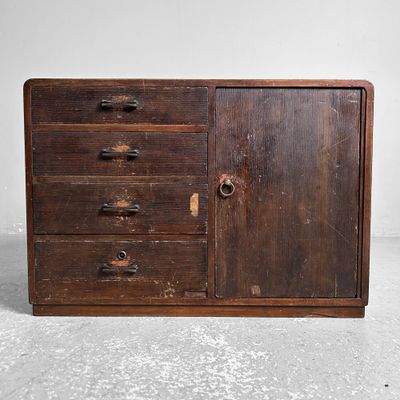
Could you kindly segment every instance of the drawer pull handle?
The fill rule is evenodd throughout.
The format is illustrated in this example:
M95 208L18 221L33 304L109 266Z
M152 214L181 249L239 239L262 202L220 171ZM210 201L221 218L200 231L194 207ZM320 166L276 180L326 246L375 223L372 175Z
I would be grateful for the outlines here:
M232 196L235 191L235 187L231 180L232 179L225 179L219 186L219 193L222 198L226 198Z
M111 159L117 157L127 157L128 161L130 159L136 159L139 155L139 150L137 149L125 151L117 151L105 149L102 149L100 153L101 158L106 159Z
M134 264L132 264L128 266L121 266L105 264L101 267L101 271L108 274L111 273L122 273L135 274L138 270L138 265Z
M129 111L135 110L138 108L139 104L138 100L124 101L123 102L117 101L108 100L102 99L100 105L102 110L111 110L116 109L120 110Z
M122 213L135 214L139 212L141 207L137 204L136 204L130 207L125 207L115 206L111 204L105 204L101 207L101 211L107 213Z

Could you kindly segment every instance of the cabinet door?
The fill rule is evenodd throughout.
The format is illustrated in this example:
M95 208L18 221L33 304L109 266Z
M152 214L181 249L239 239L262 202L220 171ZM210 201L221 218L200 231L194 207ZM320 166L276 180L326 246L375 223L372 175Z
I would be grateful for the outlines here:
M361 90L353 88L218 88L216 94L216 170L220 186L217 191L216 214L216 295L223 298L258 297L355 297L357 293L357 274L361 98Z

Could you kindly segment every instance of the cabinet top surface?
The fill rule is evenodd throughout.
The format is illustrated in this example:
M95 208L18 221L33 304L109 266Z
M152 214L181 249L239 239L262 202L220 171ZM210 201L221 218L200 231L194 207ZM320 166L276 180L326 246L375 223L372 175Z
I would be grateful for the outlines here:
M129 84L146 86L159 85L186 86L213 86L244 87L248 86L255 87L357 87L366 89L368 91L373 91L373 87L372 83L366 80L352 80L312 79L137 79L115 78L30 78L25 83L25 87L29 87L39 85L63 85L67 84L72 85L80 85L84 84L91 85L106 85Z

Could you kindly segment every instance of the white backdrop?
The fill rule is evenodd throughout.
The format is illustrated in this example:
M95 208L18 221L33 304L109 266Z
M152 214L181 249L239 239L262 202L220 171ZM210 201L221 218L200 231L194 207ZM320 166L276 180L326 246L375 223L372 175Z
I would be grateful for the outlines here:
M400 1L339 0L328 2L317 0L234 1L230 0L157 0L74 0L65 1L45 0L0 0L0 233L25 233L24 164L22 87L25 80L31 77L119 77L142 78L297 78L368 79L376 85L373 182L373 212L372 233L377 236L400 236L400 186L399 182L400 114Z

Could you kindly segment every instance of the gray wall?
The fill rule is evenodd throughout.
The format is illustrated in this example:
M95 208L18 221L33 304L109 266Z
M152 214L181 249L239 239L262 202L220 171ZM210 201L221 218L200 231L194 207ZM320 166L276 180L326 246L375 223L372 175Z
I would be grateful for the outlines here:
M398 151L400 147L399 117L400 69L400 1L339 0L328 2L317 0L234 1L230 0L111 1L99 0L62 1L46 0L0 0L0 160L0 233L24 233L25 226L22 85L29 77L116 77L149 78L351 78L368 79L374 83L376 92L373 187L373 235L400 236L400 195Z

